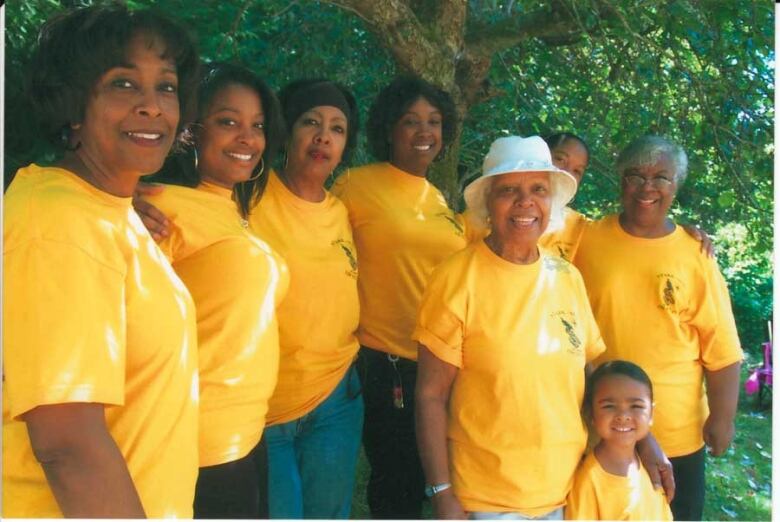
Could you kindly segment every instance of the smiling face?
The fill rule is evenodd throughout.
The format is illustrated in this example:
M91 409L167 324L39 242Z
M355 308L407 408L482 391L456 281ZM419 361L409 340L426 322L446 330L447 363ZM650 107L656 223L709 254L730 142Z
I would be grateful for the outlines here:
M175 64L171 61L162 59L165 50L158 38L144 34L138 34L129 43L124 63L105 72L99 79L87 104L83 121L72 131L73 142L79 144L76 153L90 170L99 171L104 177L134 179L159 170L174 140L179 119L179 102L177 92L178 79Z
M652 418L652 403L648 386L625 375L613 374L599 380L594 391L591 407L592 413L592 422L595 430L605 443L627 447L632 446L648 434Z
M555 166L570 173L575 177L578 187L581 182L588 164L589 159L587 151L583 145L575 139L566 139L565 141L551 150L552 161Z
M546 172L524 172L498 175L493 179L487 200L487 205L492 227L491 235L495 235L501 242L530 248L535 247L539 238L546 228L549 220L551 201L551 191L550 174Z
M402 170L414 175L425 177L429 166L442 149L442 115L439 109L432 105L427 99L420 97L410 105L406 111L393 126L391 138L392 150L392 164Z
M673 203L677 188L674 165L667 157L662 156L654 164L626 169L623 174L621 198L626 222L631 226L642 228L648 230L663 230L669 209ZM635 183L643 180L643 184L639 185Z
M259 163L265 148L264 117L261 99L256 91L244 85L231 84L224 87L215 94L202 121L202 126L197 134L198 162L198 169L202 179L227 188L232 188L236 183L248 180Z
M307 176L311 176L324 181L340 162L347 141L348 121L345 115L340 109L330 106L317 106L305 112L295 121L287 151L288 165L285 171L288 175L296 176L302 173Z

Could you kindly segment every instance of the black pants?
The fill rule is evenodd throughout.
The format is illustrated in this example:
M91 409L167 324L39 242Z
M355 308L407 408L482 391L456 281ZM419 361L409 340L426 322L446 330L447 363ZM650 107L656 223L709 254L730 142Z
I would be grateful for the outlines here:
M248 455L238 460L218 465L199 468L194 504L194 519L247 519L268 518L267 458L264 437Z
M365 407L363 438L364 449L371 468L367 491L367 497L372 519L421 519L425 481L416 444L414 413L414 397L417 369L416 361L399 358L394 365L389 361L387 353L361 346L359 358L359 372L362 378ZM399 382L403 387L403 408L398 408L394 403L393 387Z
M675 497L671 503L671 508L674 520L687 520L698 521L702 520L705 488L705 447L698 451L685 456L670 458L673 468L676 487Z

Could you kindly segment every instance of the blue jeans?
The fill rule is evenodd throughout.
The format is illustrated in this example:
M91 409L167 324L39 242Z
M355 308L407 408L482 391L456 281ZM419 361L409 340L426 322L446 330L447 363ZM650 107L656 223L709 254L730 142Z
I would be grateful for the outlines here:
M293 519L309 518L328 519L349 519L362 429L364 408L359 378L353 364L327 399L306 415L293 421L266 427L264 434L268 455L268 497L270 518Z

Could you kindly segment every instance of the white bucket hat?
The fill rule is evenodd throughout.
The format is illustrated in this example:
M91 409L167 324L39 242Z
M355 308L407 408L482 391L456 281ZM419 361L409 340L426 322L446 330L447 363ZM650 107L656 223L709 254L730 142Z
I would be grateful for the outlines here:
M557 230L563 225L563 209L577 192L577 183L575 178L567 172L554 166L552 162L550 150L544 140L538 136L532 136L525 138L518 136L500 137L492 143L490 149L483 162L482 175L467 186L464 191L464 198L470 215L480 224L484 226L487 220L487 195L491 182L489 178L503 174L529 172L549 172L551 185L551 204L550 219L546 232Z

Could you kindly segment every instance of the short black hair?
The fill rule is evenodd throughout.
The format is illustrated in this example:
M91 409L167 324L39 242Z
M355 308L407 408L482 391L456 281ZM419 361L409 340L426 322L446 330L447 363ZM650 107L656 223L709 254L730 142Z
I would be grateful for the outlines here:
M300 79L294 80L283 87L279 93L279 99L285 119L287 128L287 136L290 137L294 126L296 122L292 121L292 117L287 115L296 112L292 106L297 92L310 87L319 83L329 84L338 89L344 97L349 108L347 124L347 137L345 146L340 163L347 163L357 143L359 127L359 109L355 98L351 91L345 86L339 83L323 78L314 78L310 79Z
M198 53L191 37L181 26L153 9L131 11L119 2L72 9L55 15L42 26L29 66L27 78L27 93L36 112L37 122L46 138L56 146L66 148L72 125L82 122L89 99L100 77L113 67L120 66L125 60L129 42L140 33L148 34L164 43L165 47L163 58L172 60L176 65L180 114L186 114L190 96L196 80L199 63ZM184 122L180 119L180 128Z
M590 159L590 150L585 140L577 135L570 132L563 131L551 134L545 137L544 140L547 144L551 152L555 148L560 146L567 141L572 140L577 142L582 145L586 152L588 160Z
M406 112L411 105L420 98L424 98L442 113L442 149L437 158L444 156L446 150L453 141L455 136L457 114L454 102L450 94L419 77L413 76L399 76L381 90L374 100L369 111L366 131L369 147L372 155L379 161L389 161L392 153L392 144L390 138L394 126Z
M653 388L651 380L645 371L639 366L631 362L623 360L613 360L602 364L589 376L586 382L585 392L582 409L586 416L592 416L592 402L594 398L595 390L600 381L609 376L620 375L624 376L643 384L648 387L651 403L653 399Z
M201 182L201 175L195 167L196 142L195 137L198 127L205 117L216 95L228 86L237 85L245 86L257 93L261 100L264 116L265 147L261 162L252 174L255 179L238 183L234 186L233 196L243 217L247 217L261 196L266 185L268 176L262 174L261 169L269 170L284 138L284 123L279 103L273 91L260 77L245 67L235 64L220 62L213 62L203 67L203 72L193 104L195 108L194 122L180 134L173 152L166 160L161 170L149 180L160 182L195 187Z

